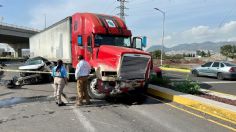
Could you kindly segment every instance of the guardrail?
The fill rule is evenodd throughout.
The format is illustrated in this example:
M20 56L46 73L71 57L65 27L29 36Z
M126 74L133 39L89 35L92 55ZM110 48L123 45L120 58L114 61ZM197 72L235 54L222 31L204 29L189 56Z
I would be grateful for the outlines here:
M20 26L12 24L4 23L5 22L0 22L0 26L5 26L12 27L18 29L30 30L31 31L39 32L41 31L37 29L24 26Z

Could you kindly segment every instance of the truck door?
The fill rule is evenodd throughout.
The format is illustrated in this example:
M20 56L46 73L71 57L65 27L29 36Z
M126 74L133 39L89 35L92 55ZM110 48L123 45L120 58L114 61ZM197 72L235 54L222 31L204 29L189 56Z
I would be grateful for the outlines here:
M88 61L92 59L93 50L92 45L92 36L91 35L87 37L87 41L86 52L85 59Z

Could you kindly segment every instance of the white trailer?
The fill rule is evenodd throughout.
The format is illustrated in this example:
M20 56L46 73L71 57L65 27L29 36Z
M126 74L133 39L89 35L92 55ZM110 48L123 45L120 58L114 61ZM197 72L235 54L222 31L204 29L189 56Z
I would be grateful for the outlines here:
M72 62L71 51L71 17L68 17L60 21L49 27L37 34L31 37L30 38L30 58L40 56L44 58L46 58L50 61L55 61L59 59L61 59L66 63L70 63Z

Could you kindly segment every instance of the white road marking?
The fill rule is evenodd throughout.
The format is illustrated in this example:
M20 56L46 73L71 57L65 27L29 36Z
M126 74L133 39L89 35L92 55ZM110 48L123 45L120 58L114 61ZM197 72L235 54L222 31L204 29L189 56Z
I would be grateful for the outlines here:
M202 82L200 83L213 84L231 84L234 83L232 84L236 83L236 81L205 81L207 82Z
M71 109L72 107L73 111L78 119L82 124L86 130L86 131L91 132L95 132L95 128L93 127L91 123L83 114L79 108L75 108L74 106L70 106ZM62 101L66 103L70 103L64 98L66 97L62 96ZM50 85L53 87L53 84Z
M197 80L201 83L212 84L235 84L236 82L236 81L202 81L204 82ZM163 75L165 75L172 76L170 75L175 76L181 77L183 78L177 79L170 79L174 81L176 80L178 81L179 80L185 80L183 77L186 77L191 74L180 75L178 74L169 73L167 73Z
M236 100L236 96L234 95L227 94L214 91L211 90L201 89L200 90L207 93L208 94L216 96L223 98L229 99L232 100Z
M82 124L86 130L86 131L91 132L95 132L95 128L93 127L91 123L84 115L81 111L80 109L76 109L75 107L71 106L70 106L73 110L73 111L76 115L78 119Z

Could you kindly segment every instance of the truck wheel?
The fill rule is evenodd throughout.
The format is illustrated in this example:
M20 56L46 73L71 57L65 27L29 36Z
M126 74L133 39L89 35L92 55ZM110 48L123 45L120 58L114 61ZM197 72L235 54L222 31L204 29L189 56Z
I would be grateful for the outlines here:
M106 95L103 93L99 93L98 89L97 88L97 79L98 78L94 77L90 79L89 78L87 90L90 97L94 99L105 99Z

